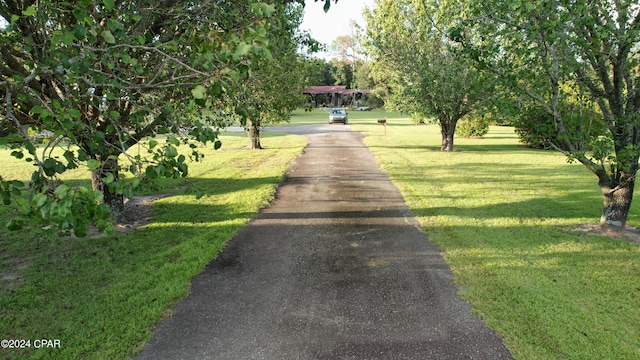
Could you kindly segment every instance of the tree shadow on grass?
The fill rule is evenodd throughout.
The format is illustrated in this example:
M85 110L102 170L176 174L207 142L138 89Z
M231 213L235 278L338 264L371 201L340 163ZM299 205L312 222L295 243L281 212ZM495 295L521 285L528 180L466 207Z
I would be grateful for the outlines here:
M581 166L569 166L565 164L523 164L484 162L462 162L452 165L443 165L436 161L427 165L421 165L419 170L404 174L398 174L393 177L399 180L418 184L423 183L427 186L433 187L439 183L448 186L456 183L489 185L497 189L509 189L514 190L547 188L551 191L564 190L572 192L587 189L597 189L596 177L582 176L587 174ZM443 167L447 167L452 170L443 172Z
M369 148L393 149L424 150L434 152L439 152L443 154L454 154L464 152L476 152L480 153L495 152L520 152L524 151L539 152L548 152L548 150L532 149L522 145L510 144L455 144L453 152L442 152L439 145L391 145L387 146L381 145L368 145Z
M583 168L576 166L570 167L565 164L505 164L468 162L452 165L452 171L442 171L442 165L437 163L421 166L420 171L393 175L394 180L400 184L409 183L423 203L434 204L427 209L412 209L417 216L458 216L482 219L505 217L516 217L524 219L547 218L592 218L596 221L600 216L602 201L601 194L594 179L588 176L582 176ZM484 203L491 204L477 206Z
M263 177L241 179L225 178L201 178L191 179L191 185L177 193L170 196L161 196L162 200L154 203L153 201L139 206L153 206L153 217L150 221L154 223L187 223L198 224L225 221L232 221L236 219L248 219L255 215L259 209L250 208L243 202L224 204L217 203L218 197L236 192L244 192L273 185L274 191L281 178L277 176Z
M592 217L595 222L599 217L599 209L594 208L589 211L589 207L585 207L585 202L574 195L562 196L551 199L543 198L536 198L528 200L512 202L504 202L495 204L479 206L472 206L468 207L464 206L457 207L451 206L437 206L426 208L413 208L412 211L416 217L445 216L461 217L473 219L516 218L521 220L530 219L548 219L552 218L561 219L579 219ZM586 192L576 192L581 194Z

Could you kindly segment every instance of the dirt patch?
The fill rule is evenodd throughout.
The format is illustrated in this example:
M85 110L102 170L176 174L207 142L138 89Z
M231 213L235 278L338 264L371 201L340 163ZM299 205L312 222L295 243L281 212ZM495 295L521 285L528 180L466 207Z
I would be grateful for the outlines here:
M29 261L25 259L17 260L11 258L9 254L3 253L5 254L0 254L0 263L2 266L2 271L0 271L0 290L11 292L15 288L20 285L24 282L24 278L22 274L22 270L29 266Z
M125 202L124 219L116 224L115 225L115 231L121 233L127 233L146 225L150 223L152 219L152 211L153 205L156 200L173 196L170 192L163 194L158 194L143 196L137 196L132 199L130 199Z
M607 237L613 240L620 240L627 241L635 243L640 244L640 229L634 227L626 226L624 232L617 232L612 230L605 227L602 227L596 224L586 224L578 227L575 231L587 235L595 235Z

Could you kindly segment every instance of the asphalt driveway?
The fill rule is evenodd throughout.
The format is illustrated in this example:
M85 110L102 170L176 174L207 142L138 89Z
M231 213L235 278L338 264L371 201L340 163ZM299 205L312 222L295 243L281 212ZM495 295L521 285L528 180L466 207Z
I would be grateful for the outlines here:
M416 222L398 190L376 164L372 155L362 141L362 135L343 125L312 125L277 129L283 131L308 134L309 144L277 191L276 200L230 240L226 249L193 280L189 296L175 306L175 314L158 325L152 339L139 355L139 359L509 359L510 355L497 335L471 314L469 305L458 297L452 274L441 256L441 250L429 242Z

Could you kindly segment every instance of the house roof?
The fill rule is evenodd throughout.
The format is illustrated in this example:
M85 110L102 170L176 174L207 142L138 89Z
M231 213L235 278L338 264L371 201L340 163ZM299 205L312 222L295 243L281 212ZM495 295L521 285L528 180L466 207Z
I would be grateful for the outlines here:
M344 86L340 85L341 86L312 86L306 87L303 91L303 93L310 94L315 94L334 93L346 95L350 95L356 93L370 94L371 92L370 90L348 89Z
M346 86L309 86L303 90L303 93L315 94L326 93L342 93L342 91L346 90Z

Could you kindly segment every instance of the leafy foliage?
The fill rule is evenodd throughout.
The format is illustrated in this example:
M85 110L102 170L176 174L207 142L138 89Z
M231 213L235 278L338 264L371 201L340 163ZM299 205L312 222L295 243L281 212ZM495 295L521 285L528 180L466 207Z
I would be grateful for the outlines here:
M348 89L352 88L352 84L354 81L354 77L353 64L341 60L335 59L332 62L335 69L335 73L333 75L335 80L332 85L345 85Z
M557 135L548 139L550 146L564 153L571 160L579 161L598 177L605 204L601 221L602 225L620 229L624 227L634 188L640 154L640 81L640 50L637 45L640 41L640 5L635 1L557 1L529 2L496 0L481 2L442 2L449 13L458 15L459 25L450 29L449 35L461 44L465 54L481 68L499 75L508 87L524 95L547 114ZM572 102L583 96L592 104L596 105L602 121L594 123L591 108L588 114L581 113Z
M16 219L9 224L13 230L37 213L39 226L49 229L51 224L59 224L62 230L73 230L78 235L84 234L85 222L94 220L108 228L109 214L118 217L122 209L124 196L130 196L140 182L159 177L187 176L188 172L187 158L175 151L177 143L191 143L190 160L202 159L194 142L220 146L215 128L206 127L197 120L205 109L228 94L233 84L248 76L253 60L269 56L267 32L268 19L274 11L274 6L259 2L208 1L199 3L177 0L159 2L144 0L123 2L83 0L67 2L49 1L2 1L0 14L9 25L0 31L0 50L2 58L0 85L5 118L24 132L22 142L16 145L15 155L37 166L30 184L21 184L2 179L3 199L15 207ZM81 166L92 171L93 189L71 188L61 192L59 174ZM37 132L46 131L52 134L50 143L37 148L25 132L30 125ZM175 134L163 142L142 140L158 134ZM55 147L64 148L64 158L55 158L50 155ZM61 206L68 199L74 206ZM110 211L101 206L95 204L106 204Z
M478 138L482 137L488 133L489 129L489 118L477 112L474 112L467 115L460 120L456 129L458 135L464 137L474 138Z
M566 113L574 116L566 116L565 121L572 126L568 128L573 132L569 134L560 134L552 116L539 106L532 104L522 109L521 116L515 119L514 125L520 138L523 143L531 147L548 149L553 147L553 144L564 144L566 135L571 136L569 140L581 146L586 151L590 151L593 158L598 158L602 161L606 160L606 154L610 154L613 149L611 137L606 136L605 126L598 114L592 109L589 111L575 109Z
M335 80L334 75L336 71L335 67L332 63L327 61L323 59L311 58L313 59L307 59L304 64L305 68L304 73L306 77L305 83L309 85L333 85Z
M451 49L452 43L447 40L443 33L449 27L448 18L438 11L437 2L407 0L401 1L382 0L377 3L377 7L366 13L368 45L374 61L374 72L376 80L388 85L389 94L386 105L392 109L418 115L425 118L432 118L440 123L443 137L442 151L453 151L453 138L458 120L475 109L491 87L492 82L463 58L458 57Z
M261 127L270 124L274 124L288 120L292 111L303 104L304 100L300 90L304 85L305 78L303 72L305 65L303 58L297 52L300 45L308 39L306 34L298 30L303 14L303 6L293 3L274 6L274 14L269 25L266 29L266 35L270 40L268 47L269 56L254 60L251 72L242 82L237 82L233 88L232 104L238 104L228 109L237 116L245 127L251 140L251 148L256 149L261 149L260 138Z

